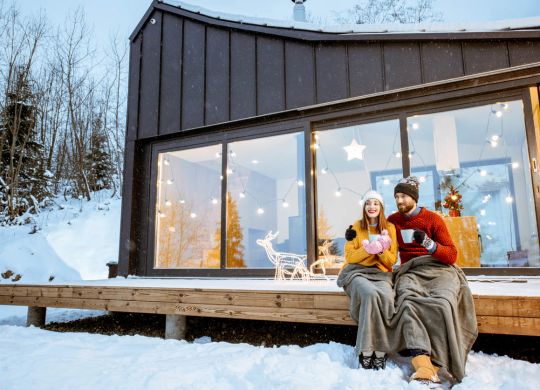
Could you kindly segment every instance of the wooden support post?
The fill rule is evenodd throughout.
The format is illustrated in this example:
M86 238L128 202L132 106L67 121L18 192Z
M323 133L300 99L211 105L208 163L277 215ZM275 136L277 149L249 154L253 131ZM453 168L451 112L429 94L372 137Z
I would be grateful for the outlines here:
M30 306L28 307L27 318L27 322L26 327L31 326L42 327L45 325L46 311L46 307L34 307Z
M185 338L186 330L186 316L182 315L177 315L167 314L166 316L165 335L165 339L176 339L181 340Z

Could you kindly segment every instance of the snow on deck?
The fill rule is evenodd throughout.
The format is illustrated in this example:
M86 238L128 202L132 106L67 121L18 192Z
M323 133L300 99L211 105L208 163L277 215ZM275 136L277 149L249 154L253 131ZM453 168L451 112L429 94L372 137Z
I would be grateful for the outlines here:
M276 281L272 279L232 278L179 278L119 277L111 279L97 280L84 280L80 281L51 283L45 284L52 286L87 286L149 288L173 288L230 290L245 291L281 291L304 292L339 292L343 290L336 285L336 276L328 278L331 280L317 280L309 282L297 281ZM473 294L478 295L509 296L517 296L540 297L540 276L516 276L512 277L492 276L469 276L469 285ZM1 283L6 286L9 283ZM33 284L24 284L31 286Z

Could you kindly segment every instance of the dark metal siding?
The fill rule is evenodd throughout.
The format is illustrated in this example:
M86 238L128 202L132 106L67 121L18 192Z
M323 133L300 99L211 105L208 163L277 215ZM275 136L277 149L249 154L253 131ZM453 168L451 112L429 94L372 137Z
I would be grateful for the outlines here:
M242 33L231 32L231 89L230 93L231 115L231 120L250 117L256 115L256 51L255 37Z
M489 39L480 34L478 39L427 39L420 33L418 40L406 40L397 33L395 41L384 39L369 41L359 37L356 42L346 35L342 41L314 42L244 30L243 25L235 29L216 22L212 24L203 22L208 18L189 18L162 11L157 7L133 39L130 58L130 83L127 139L142 139L179 132L188 129L321 103L443 80L540 61L540 39Z
M140 139L157 135L158 125L159 97L160 72L161 30L161 13L155 12L151 16L155 22L154 24L148 22L143 31L142 42L141 77L140 88L139 121L138 135Z
M273 39L262 37L257 38L257 114L262 114L281 111L285 110L285 80L284 43L282 39Z
M348 66L346 45L342 44L335 44L329 45L325 44L321 44L316 46L316 79L317 103L325 102L347 98L349 96L348 73Z
M167 14L164 14L163 18L161 67L162 71L161 78L160 107L160 134L168 134L180 131L181 127L181 108L182 66L183 26L183 20Z
M474 74L509 67L508 51L506 42L463 42L463 53L465 74Z
M383 91L384 83L382 53L380 43L348 43L348 51L350 87L350 96L360 96L372 93Z
M383 47L384 54L385 74L385 90L389 90L421 84L422 80L420 56L420 52L418 43L403 43L385 43Z
M206 125L211 124L229 121L229 31L209 27L207 29L206 70L206 100L205 104L206 116Z

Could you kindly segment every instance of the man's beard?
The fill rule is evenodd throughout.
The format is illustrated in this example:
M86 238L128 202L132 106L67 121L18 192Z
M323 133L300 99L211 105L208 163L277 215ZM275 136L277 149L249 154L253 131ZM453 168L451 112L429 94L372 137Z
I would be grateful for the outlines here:
M405 214L409 213L414 207L416 205L412 204L405 204L397 207L400 213Z

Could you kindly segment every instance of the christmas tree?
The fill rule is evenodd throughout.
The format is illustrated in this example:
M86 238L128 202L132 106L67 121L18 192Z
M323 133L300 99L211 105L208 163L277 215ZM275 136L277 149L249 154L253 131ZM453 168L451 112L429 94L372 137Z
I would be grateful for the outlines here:
M456 188L452 185L450 185L449 191L447 195L445 196L444 200L443 207L449 209L449 215L455 217L460 216L461 212L463 209L462 200L462 196Z

